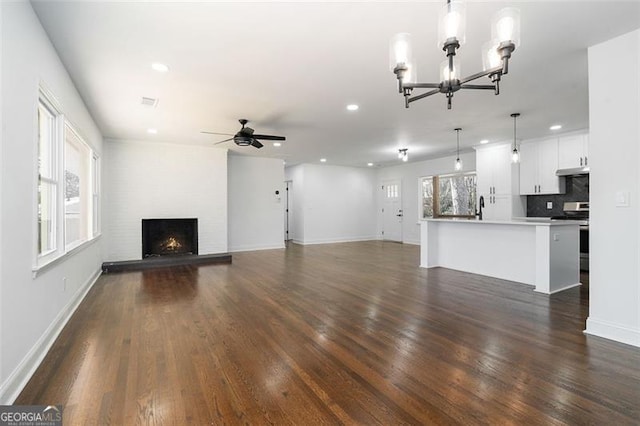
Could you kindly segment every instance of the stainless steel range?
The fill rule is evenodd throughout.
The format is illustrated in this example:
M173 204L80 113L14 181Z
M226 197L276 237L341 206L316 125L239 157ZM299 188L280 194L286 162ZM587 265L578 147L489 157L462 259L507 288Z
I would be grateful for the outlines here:
M580 225L580 269L584 271L589 271L589 202L565 202L563 206L564 215L552 217L552 220L563 220L578 221Z

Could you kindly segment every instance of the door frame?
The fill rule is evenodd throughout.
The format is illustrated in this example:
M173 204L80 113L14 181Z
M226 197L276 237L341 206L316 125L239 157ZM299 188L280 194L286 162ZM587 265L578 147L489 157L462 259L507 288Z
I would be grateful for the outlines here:
M380 207L378 211L380 221L381 239L384 241L399 242L403 242L403 231L404 215L405 215L403 202L402 189L402 178L396 178L394 179L386 179L379 182L379 203ZM386 196L385 193L385 187L389 184L397 184L398 186L399 209L402 215L402 219L400 223L398 239L390 239L386 238L385 233L384 212Z

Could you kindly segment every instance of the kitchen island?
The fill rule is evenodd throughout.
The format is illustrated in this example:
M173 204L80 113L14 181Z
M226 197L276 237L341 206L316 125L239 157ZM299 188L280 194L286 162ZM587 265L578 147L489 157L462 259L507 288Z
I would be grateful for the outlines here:
M563 222L518 220L508 221L485 221L462 219L426 219L421 222L421 268L443 267L523 283L535 286L535 291L550 294L580 285L579 278L579 224Z

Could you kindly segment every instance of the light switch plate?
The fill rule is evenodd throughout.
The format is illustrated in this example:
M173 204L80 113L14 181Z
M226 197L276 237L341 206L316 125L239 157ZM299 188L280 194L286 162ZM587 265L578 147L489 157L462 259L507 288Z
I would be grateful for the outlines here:
M622 190L616 192L615 203L616 201L616 207L629 207L630 203L630 191Z
M548 209L552 209L553 207L553 202L550 201L546 203L546 208Z

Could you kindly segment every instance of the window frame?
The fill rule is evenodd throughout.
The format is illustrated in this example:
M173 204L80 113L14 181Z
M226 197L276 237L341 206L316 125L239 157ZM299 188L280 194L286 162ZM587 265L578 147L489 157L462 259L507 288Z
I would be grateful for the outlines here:
M36 130L35 134L36 152L34 168L34 204L33 265L32 269L34 278L43 269L56 263L63 258L94 242L100 235L99 215L100 209L100 156L64 114L54 95L42 83L39 88L36 110L35 123ZM86 198L85 215L86 237L69 244L65 241L66 230L65 205L65 150L67 142L67 132L72 132L76 143L82 144L83 152L81 161L86 161L86 174L88 182L85 183ZM39 222L41 205L39 195L41 177L40 172L41 146L40 109L42 105L53 116L51 137L51 152L52 160L50 176L46 176L46 182L55 184L55 200L53 204L54 214L52 218L52 227L55 237L53 249L40 253L41 229ZM94 179L99 180L95 185Z
M60 209L61 186L60 173L60 167L63 151L61 144L64 127L64 117L56 100L48 91L41 87L39 93L36 121L38 130L36 136L37 142L35 200L36 211L35 216L35 225L36 229L35 240L36 266L47 264L64 253L63 233L60 227L62 216ZM40 144L41 140L39 110L42 105L51 116L52 120L49 149L51 161L51 176L45 178L45 182L53 186L54 201L51 207L53 213L51 217L52 225L52 235L53 248L40 253L40 240L41 230L39 225L40 213L40 203L39 199L40 187Z
M443 178L448 178L458 176L472 176L476 177L476 197L477 195L477 174L474 170L469 172L451 173L439 175L423 176L419 178L419 198L420 196L419 205L419 219L424 220L432 218L435 219L445 218L474 219L475 217L475 211L473 215L462 215L440 214L440 179ZM432 179L432 209L433 215L428 217L424 217L424 201L423 182L428 179ZM477 206L477 197L475 203Z

